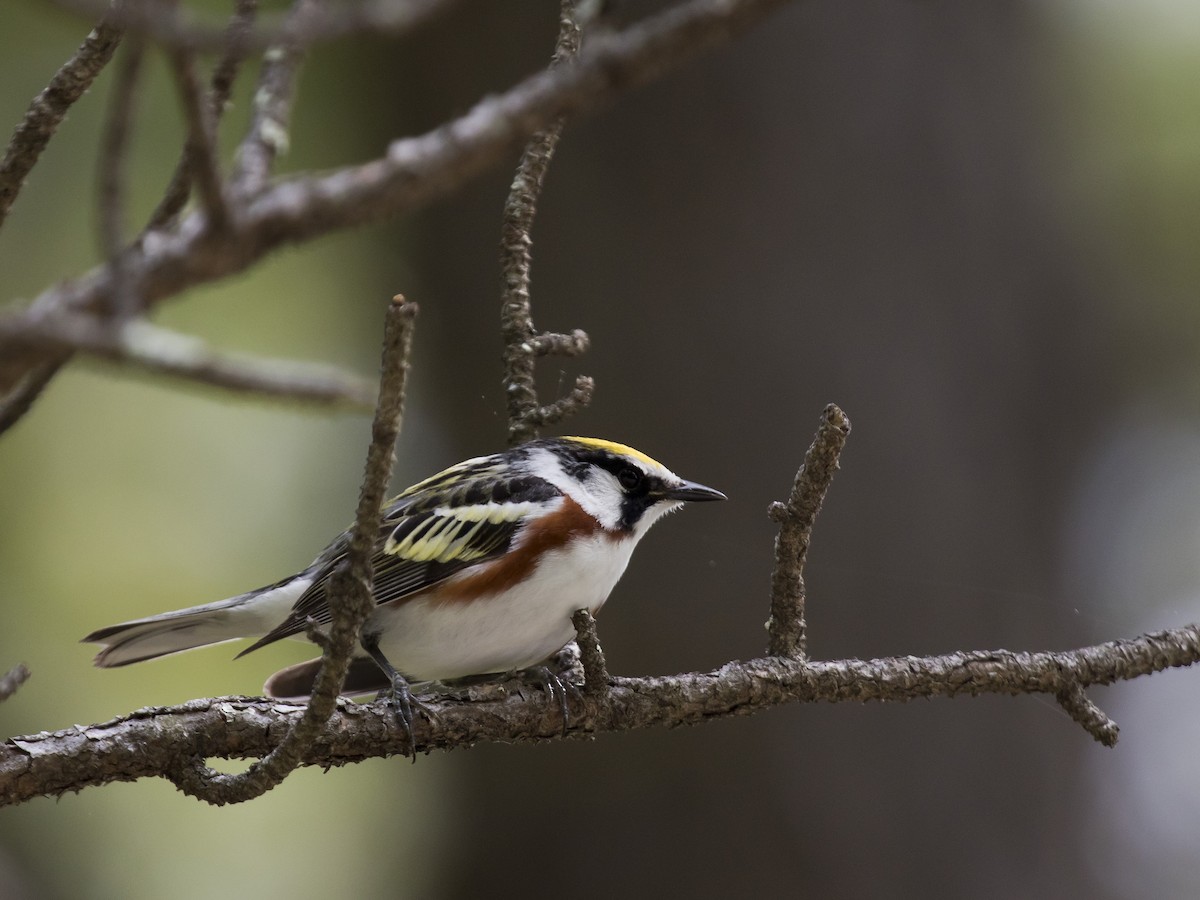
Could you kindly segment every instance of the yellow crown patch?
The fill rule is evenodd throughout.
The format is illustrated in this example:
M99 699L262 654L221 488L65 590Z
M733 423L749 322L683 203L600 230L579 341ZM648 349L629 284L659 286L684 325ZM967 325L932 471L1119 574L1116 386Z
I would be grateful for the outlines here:
M657 468L665 468L662 464L642 452L623 444L603 439L573 436L569 436L564 439L616 454L631 457Z

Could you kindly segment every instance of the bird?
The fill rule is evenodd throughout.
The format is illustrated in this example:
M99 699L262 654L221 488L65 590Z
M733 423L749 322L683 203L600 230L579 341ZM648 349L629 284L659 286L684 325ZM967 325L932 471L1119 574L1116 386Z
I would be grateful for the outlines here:
M720 491L683 479L646 454L623 444L596 437L540 438L494 454L467 459L409 487L383 505L373 556L375 606L364 625L341 693L352 697L390 689L411 736L410 684L443 683L473 676L496 675L535 669L575 637L572 615L581 608L597 614L627 567L634 548L655 522L689 502L726 500ZM349 530L336 537L304 570L270 585L220 601L145 617L92 631L81 642L102 645L93 662L99 668L117 667L240 638L256 639L237 658L283 638L305 638L311 626L326 631L333 619L326 599L330 576L349 549ZM265 682L264 693L271 698L301 699L311 694L321 662L320 657L280 669Z

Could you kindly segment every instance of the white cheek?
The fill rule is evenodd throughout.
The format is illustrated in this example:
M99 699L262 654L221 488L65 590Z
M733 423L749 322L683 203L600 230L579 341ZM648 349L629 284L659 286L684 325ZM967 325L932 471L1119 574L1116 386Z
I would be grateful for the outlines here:
M615 530L618 526L624 495L614 477L606 471L594 470L583 484L583 495L577 498L579 503L587 512L596 517L605 528Z
M550 451L540 448L531 453L529 467L531 472L552 484L565 494L575 500L588 513L593 516L605 527L611 530L617 528L623 495L614 477L608 472L593 468L582 482L563 471L561 460Z

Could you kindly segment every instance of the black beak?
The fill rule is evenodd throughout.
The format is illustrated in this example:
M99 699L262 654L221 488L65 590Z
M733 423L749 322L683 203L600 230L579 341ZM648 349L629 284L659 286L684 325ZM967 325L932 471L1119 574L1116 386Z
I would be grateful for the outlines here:
M664 494L665 498L673 500L694 502L699 501L706 501L727 500L726 495L719 491L693 482L684 481L678 485L667 489Z

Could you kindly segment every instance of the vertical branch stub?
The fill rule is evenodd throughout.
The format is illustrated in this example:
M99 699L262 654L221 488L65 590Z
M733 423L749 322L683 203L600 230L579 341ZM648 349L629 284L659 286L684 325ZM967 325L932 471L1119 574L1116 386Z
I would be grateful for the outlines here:
M572 615L572 622L576 630L577 640L580 652L580 659L584 673L584 694L590 697L597 698L605 697L609 690L609 675L604 654L598 639L595 619L588 609L579 609Z
M811 539L812 528L838 465L838 459L850 431L850 423L843 411L831 403L825 409L816 435L797 474L788 501L771 503L767 514L781 526L775 542L775 564L772 576L770 616L766 624L769 634L767 651L770 656L806 659L805 586L803 572Z

